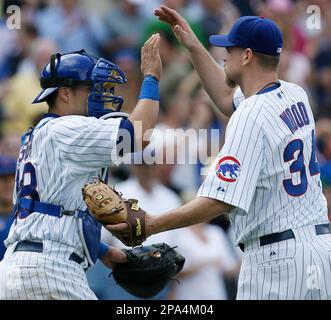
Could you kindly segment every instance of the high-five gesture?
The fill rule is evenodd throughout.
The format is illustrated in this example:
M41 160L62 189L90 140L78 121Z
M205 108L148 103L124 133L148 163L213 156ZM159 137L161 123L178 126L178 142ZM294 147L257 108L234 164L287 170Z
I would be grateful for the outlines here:
M191 49L195 46L200 44L199 41L186 20L178 13L176 11L165 6L161 6L161 7L155 10L154 13L160 20L170 25L179 42L183 44L186 48Z

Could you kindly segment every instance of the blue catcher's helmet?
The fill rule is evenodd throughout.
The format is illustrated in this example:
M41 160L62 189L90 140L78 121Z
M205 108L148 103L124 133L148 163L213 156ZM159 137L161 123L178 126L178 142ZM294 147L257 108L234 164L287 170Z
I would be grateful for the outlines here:
M32 103L39 103L44 101L60 87L72 87L82 85L86 85L91 86L91 92L88 97L88 115L93 116L98 118L111 112L119 112L124 101L122 97L114 95L115 84L124 84L127 80L124 74L118 66L102 58L98 58L88 54L83 50L72 52L63 55L59 53L52 55L49 63L42 71L40 75L40 84L43 90L39 94Z

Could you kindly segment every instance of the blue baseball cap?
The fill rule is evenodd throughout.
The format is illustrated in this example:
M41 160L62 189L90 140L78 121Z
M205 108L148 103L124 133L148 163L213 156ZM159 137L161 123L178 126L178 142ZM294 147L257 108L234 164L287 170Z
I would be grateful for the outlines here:
M0 176L10 175L11 174L15 174L16 170L16 160L14 157L6 156L0 156Z
M243 48L249 48L254 52L260 53L273 56L279 56L282 50L283 43L282 34L275 22L268 18L255 16L243 16L236 21L227 35L213 35L209 37L209 41L212 45L220 47L233 47L235 46Z

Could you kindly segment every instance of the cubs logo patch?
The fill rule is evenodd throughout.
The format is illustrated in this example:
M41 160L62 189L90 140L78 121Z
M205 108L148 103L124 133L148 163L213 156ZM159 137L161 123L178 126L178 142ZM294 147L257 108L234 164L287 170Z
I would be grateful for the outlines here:
M233 182L237 181L238 176L241 170L241 165L239 161L235 158L231 156L228 156L221 158L218 162L215 169L216 170L216 174L219 179L226 182Z

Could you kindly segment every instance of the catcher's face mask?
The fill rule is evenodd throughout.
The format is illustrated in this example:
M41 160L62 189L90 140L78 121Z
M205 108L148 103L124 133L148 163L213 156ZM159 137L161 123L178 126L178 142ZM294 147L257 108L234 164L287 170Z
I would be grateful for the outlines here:
M97 61L92 73L91 78L93 84L91 92L88 98L88 115L98 118L112 112L119 112L121 108L124 101L123 97L117 96L115 94L115 86L119 84L123 84L127 82L127 80L124 74L120 68L114 64L102 58Z

